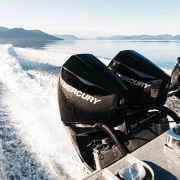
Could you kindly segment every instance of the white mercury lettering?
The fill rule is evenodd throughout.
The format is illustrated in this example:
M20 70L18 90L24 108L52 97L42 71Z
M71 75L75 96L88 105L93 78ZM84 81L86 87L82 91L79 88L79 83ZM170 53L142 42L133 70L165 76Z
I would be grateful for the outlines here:
M82 92L83 91L80 91L77 89L69 85L64 82L63 86L62 87L68 91L72 93L78 97L82 97L81 98L94 104L95 104L101 101L101 99L98 99L94 97Z
M102 101L97 99L98 98L95 98L94 103L95 104L98 102Z
M72 91L71 92L75 94L76 94L77 90L78 89L72 88Z
M82 99L87 99L87 97L90 96L84 93L82 95Z
M86 100L88 101L89 99L91 103L92 101L93 103L94 97L90 96L88 96L88 97Z
M145 83L140 81L138 81L132 78L130 80L130 78L117 73L117 74L123 82L124 81L125 81L131 84L133 84L137 86L145 87L149 86Z
M129 83L134 83L134 79L129 79Z
M76 96L80 96L78 97L82 96L82 92L81 91L77 91L76 94Z

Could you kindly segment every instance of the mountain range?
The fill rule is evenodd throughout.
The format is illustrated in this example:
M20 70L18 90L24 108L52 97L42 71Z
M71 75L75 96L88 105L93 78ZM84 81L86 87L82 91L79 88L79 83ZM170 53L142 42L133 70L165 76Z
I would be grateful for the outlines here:
M107 37L103 37L89 38L79 38L73 35L56 35L58 34L54 35L53 36L64 39L65 40L162 40L166 41L171 40L180 40L180 34L175 36L169 35L170 34L157 35L151 36L153 35L134 35L130 36L124 35L119 35Z
M56 38L61 38L65 40L83 40L73 35L61 35L55 34L52 36L58 37Z
M5 41L12 40L24 40L39 41L56 40L63 40L63 39L55 37L51 35L45 33L39 30L26 30L22 28L17 28L9 29L4 27L0 27L0 40L7 40Z
M180 40L180 34L173 36L168 34L158 35L151 36L153 35L145 35L147 34L141 35L133 35L129 36L125 35L119 35L107 37L88 38L79 38L73 35L57 35L59 34L51 35L47 34L39 30L26 30L22 28L17 28L9 29L5 27L1 27L0 25L0 42L5 41L7 42L11 40L17 40L36 41L40 41L59 40L166 40Z
M129 36L123 35L119 35L108 37L98 37L93 39L100 40L180 40L180 34L175 36L169 35L170 34L165 34L163 35L153 35L155 36L149 35L135 35Z

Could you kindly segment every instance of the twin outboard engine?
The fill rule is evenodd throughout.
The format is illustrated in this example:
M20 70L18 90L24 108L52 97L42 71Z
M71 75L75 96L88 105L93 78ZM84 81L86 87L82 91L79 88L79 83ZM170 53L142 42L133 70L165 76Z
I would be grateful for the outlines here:
M153 63L143 56L136 52L131 50L125 50L127 51L122 51L114 57L109 65L109 67L119 77L129 90L128 107L134 107L134 105L144 105L150 103L159 104L163 105L166 101L170 83L170 76L166 74L166 73Z
M90 54L80 54L71 56L61 68L58 84L58 99L61 119L82 161L87 165L90 170L101 169L120 159L169 129L167 114L171 116L177 122L179 122L179 118L174 112L163 106L166 101L170 85L171 77L146 58L134 51L123 51L116 55L110 63L108 67L106 66L94 56Z

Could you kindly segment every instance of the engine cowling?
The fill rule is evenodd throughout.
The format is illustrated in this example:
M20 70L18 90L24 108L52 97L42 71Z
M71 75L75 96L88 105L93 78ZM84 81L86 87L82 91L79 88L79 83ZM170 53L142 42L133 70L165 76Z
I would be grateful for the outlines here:
M170 81L171 77L167 74L161 69L149 60L140 54L132 50L127 50L119 52L114 58L113 58L108 67L114 72L125 85L128 89L129 90L128 107L132 107L135 105L144 105L150 103L154 103L164 105L167 99L168 89L169 91Z
M80 123L82 124L95 123L103 121L107 121L110 123L114 123L118 120L123 118L126 113L127 105L128 91L124 84L121 81L113 72L94 56L90 54L79 54L71 56L61 68L58 85L58 99L61 117L62 121L66 124L73 124Z

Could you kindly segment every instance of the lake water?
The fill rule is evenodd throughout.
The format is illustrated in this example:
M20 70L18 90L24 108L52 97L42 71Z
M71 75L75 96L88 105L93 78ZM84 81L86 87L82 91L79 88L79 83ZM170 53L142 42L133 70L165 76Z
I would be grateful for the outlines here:
M119 51L126 50L134 50L146 57L153 62L159 66L166 69L173 69L174 65L175 64L177 59L180 55L180 41L129 41L107 40L78 40L76 41L55 41L51 43L45 45L45 48L44 46L45 51L57 52L73 54L85 53L89 53L94 55L98 57L104 57L102 58L112 59Z

